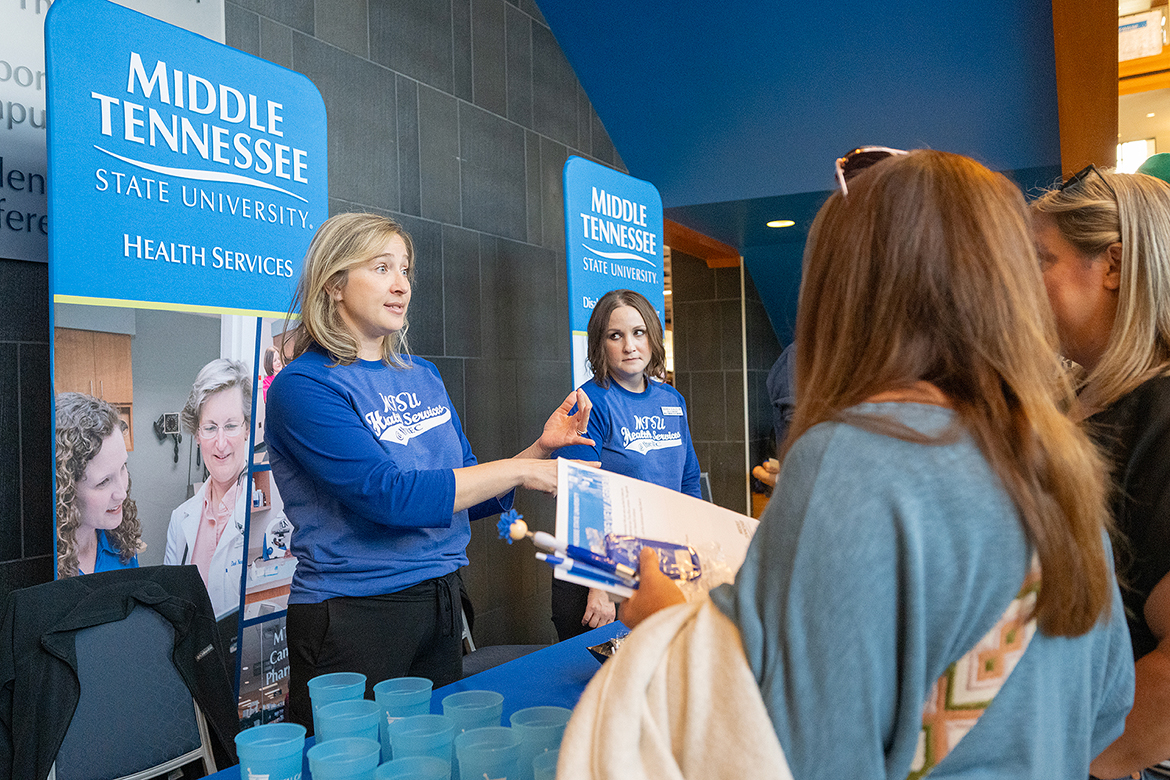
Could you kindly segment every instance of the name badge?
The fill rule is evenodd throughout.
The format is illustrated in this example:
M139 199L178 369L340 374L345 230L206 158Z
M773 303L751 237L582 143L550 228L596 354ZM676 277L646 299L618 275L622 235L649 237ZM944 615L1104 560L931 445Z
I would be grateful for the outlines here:
M663 406L661 409L664 416L682 416L683 412L682 407L676 406Z

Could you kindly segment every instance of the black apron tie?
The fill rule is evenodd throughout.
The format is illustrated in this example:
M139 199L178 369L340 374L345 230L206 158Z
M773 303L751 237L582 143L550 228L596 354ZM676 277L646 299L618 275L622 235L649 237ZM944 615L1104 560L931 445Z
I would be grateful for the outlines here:
M458 588L457 572L452 573L437 579L436 605L437 611L436 622L443 626L443 636L456 636L461 634L460 615L454 608L456 598L452 588Z

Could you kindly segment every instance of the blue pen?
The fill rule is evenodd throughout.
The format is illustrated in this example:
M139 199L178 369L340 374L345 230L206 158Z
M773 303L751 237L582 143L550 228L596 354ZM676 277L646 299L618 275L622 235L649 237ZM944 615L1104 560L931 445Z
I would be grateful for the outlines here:
M582 562L538 552L535 558L546 562L555 567L562 567L568 571L573 571L585 577L602 583L620 586L633 589L637 587L636 581L618 574L600 570Z
M604 586L618 586L631 589L637 589L637 582L617 574L603 571L592 567L587 564L570 559L538 552L535 556L540 560L546 561L552 566L561 568L566 571L570 571Z
M557 552L562 556L624 578L632 579L636 577L636 570L624 564L617 563L606 557L593 552L587 548L567 544L545 532L537 532L532 535L534 542L537 546Z

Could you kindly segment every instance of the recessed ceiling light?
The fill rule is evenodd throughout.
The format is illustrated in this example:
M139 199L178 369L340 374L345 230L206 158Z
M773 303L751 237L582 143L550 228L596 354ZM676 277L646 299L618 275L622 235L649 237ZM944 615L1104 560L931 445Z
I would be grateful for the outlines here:
M775 228L781 228L794 226L795 222L792 220L783 219L785 220L773 220L766 223L768 227Z
M1146 117L1148 118L1152 118L1155 117L1155 113L1153 112L1149 112L1151 113L1147 113Z

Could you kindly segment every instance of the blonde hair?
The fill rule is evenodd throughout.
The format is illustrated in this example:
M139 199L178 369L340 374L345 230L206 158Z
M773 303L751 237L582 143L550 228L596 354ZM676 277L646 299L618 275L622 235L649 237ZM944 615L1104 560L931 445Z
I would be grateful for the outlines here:
M1153 376L1170 372L1170 184L1145 174L1120 174L1100 171L1065 189L1047 191L1031 205L1034 213L1051 219L1063 238L1087 258L1095 258L1115 243L1121 243L1120 280L1116 312L1104 354L1083 380L1081 399L1089 409L1107 407Z
M1107 521L1104 468L1091 442L1057 407L1072 395L1060 369L1054 328L1030 234L1026 207L1021 194L1008 180L965 157L925 150L881 161L851 182L848 196L833 194L815 218L806 247L797 321L797 406L788 442L818 423L838 419L912 441L942 443L947 438L928 439L888 418L860 417L847 411L872 395L927 380L947 395L959 421L991 465L1018 510L1025 533L1038 554L1044 576L1035 611L1042 628L1050 635L1078 635L1089 631L1111 604L1111 579L1101 532Z
M121 434L126 428L115 407L100 399L82 393L61 393L55 397L55 460L56 496L57 576L61 578L79 575L78 556L75 534L82 520L77 503L77 485L84 481L86 466L98 455L105 440L116 432ZM120 561L125 565L138 553L141 542L141 527L135 502L130 497L130 486L128 482L121 523L114 529L105 532L110 543L118 552Z
M346 213L332 217L322 224L312 239L306 255L297 288L287 319L291 320L293 313L299 311L301 323L295 330L294 359L315 344L327 351L338 364L347 365L357 360L359 352L357 340L342 320L331 292L346 285L350 270L363 264L378 253L389 239L396 235L402 238L406 246L409 263L407 278L413 286L415 270L415 250L410 236L399 223L387 217L365 213ZM405 357L409 352L406 337L409 323L404 321L403 327L396 333L384 339L382 361L390 366L408 367Z
M587 327L587 358L597 384L602 387L609 387L610 373L605 347L605 336L613 310L623 306L634 308L644 321L650 354L644 374L648 377L660 379L665 378L665 350L663 328L656 312L648 300L638 292L626 289L608 291L597 302L591 314Z

